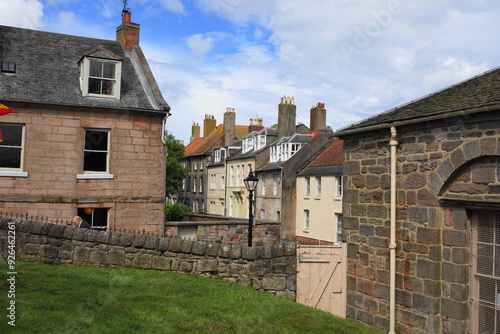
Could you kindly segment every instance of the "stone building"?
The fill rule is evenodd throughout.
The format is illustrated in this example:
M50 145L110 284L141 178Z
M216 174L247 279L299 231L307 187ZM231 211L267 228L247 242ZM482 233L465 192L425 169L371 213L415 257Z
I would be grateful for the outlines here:
M0 144L0 210L69 221L78 213L95 228L127 229L161 233L164 217L165 150L162 141L165 124L170 108L163 98L139 45L139 25L131 22L130 12L123 11L121 25L117 28L115 41L73 36L0 26L0 58L2 67L0 73L0 102L17 112L0 117L0 129L4 139Z
M401 333L498 333L500 329L500 204L500 67L340 130L335 134L344 140L343 238L348 244L348 275L347 316L385 331Z

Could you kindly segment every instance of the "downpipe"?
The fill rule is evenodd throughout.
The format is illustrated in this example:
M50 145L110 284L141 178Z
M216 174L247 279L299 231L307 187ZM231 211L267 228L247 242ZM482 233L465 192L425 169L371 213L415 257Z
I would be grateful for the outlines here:
M391 157L390 180L391 178L390 209L390 245L389 243L390 256L390 311L389 315L390 319L390 329L389 334L395 334L395 312L396 290L396 195L397 191L396 186L396 161L397 147L398 143L396 139L397 133L396 127L392 126L391 129L390 151Z

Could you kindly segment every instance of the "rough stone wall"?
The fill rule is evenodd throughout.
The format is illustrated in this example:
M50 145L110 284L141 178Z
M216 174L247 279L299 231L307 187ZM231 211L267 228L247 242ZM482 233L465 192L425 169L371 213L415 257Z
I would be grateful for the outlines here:
M241 223L202 222L192 223L187 226L197 226L196 237L196 241L203 241L217 243L239 245L247 244L248 240L248 224ZM252 237L253 245L260 246L267 244L275 244L280 242L280 226L279 222L274 224L256 224L252 230ZM170 225L167 223L165 227L165 236L170 238L178 236L178 230L179 226L185 226L188 224L180 224Z
M102 231L28 221L0 218L0 238L6 238L9 221L15 221L16 245L17 259L25 261L40 261L44 263L120 267L130 267L178 272L219 278L232 283L247 286L290 299L295 301L296 281L296 247L295 243L273 244L257 247L252 247L178 239L162 238L151 236ZM7 247L4 242L1 247Z
M471 225L467 208L456 205L443 205L445 199L465 199L477 201L499 201L499 165L496 156L500 155L499 112L443 120L398 128L397 167L397 222L396 333L467 333L470 329L470 306L469 301L471 248L470 231ZM390 222L390 130L386 130L344 137L344 186L343 211L344 237L348 243L348 277L347 316L386 331L389 326L389 252Z

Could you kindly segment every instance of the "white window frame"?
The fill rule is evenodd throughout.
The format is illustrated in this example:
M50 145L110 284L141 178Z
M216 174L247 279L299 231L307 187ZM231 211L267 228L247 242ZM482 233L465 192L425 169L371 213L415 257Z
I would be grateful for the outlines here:
M121 86L121 82L122 62L120 61L96 58L84 57L80 65L81 68L80 79L81 88L83 96L95 97L99 97L119 99L120 97ZM90 61L94 62L105 63L110 63L115 65L115 75L114 79L103 78L101 77L96 77L102 80L106 80L113 81L113 94L101 94L89 93L89 80L91 79L90 74Z
M197 188L197 183L196 185L197 179L195 176L193 179L193 192L196 192Z
M278 178L277 174L273 174L273 195L276 196L278 195Z
M111 129L93 128L84 128L83 152L82 163L82 174L77 174L77 179L113 179L114 175L110 173L110 169L111 137ZM85 170L85 156L86 152L95 152L106 153L106 166L105 171L97 171ZM88 140L87 135L87 131L89 131L105 133L107 137L107 146L106 151L98 150L86 149L86 143Z
M310 177L305 177L305 196L310 196Z
M16 149L20 149L20 164L19 168L9 168L5 167L0 169L0 176L11 177L28 177L28 172L23 172L24 168L24 163L25 141L25 125L17 123L3 123L1 124L21 127L21 145L17 146L11 145L13 146L1 145L0 147L4 147Z
M266 175L262 175L261 178L261 195L263 195L263 197L266 193Z

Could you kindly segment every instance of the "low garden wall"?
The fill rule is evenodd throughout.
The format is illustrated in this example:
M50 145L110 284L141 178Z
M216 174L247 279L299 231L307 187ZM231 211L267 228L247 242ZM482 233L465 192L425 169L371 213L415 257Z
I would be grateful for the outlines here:
M251 247L241 245L225 244L174 238L161 238L154 236L77 228L73 226L58 225L18 219L0 218L0 240L7 240L8 232L15 226L16 259L26 261L37 261L54 264L63 264L120 267L129 267L170 271L219 278L239 285L248 286L293 300L295 300L296 282L296 243L269 244ZM2 252L7 253L7 242L1 242Z

